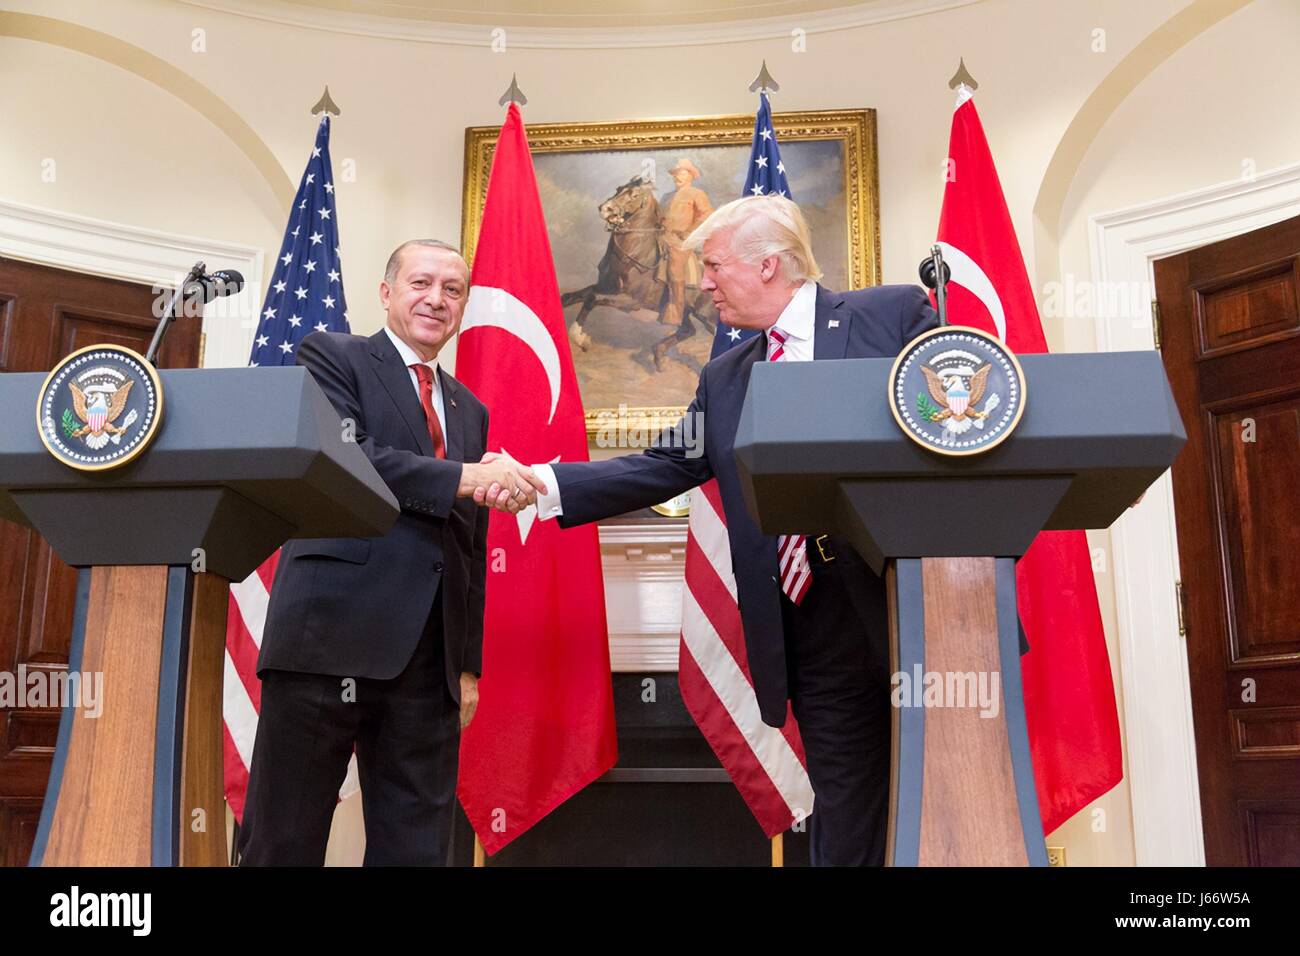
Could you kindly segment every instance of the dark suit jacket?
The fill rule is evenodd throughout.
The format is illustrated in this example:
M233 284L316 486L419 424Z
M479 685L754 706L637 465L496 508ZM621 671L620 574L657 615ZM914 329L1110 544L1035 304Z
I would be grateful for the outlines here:
M737 425L753 364L765 358L766 337L758 336L706 364L687 415L696 416L695 441L702 427L704 454L692 458L683 446L680 425L645 453L590 463L557 464L553 466L561 497L563 527L580 524L650 506L716 477L725 511L750 669L762 717L769 725L780 726L786 721L787 679L775 537L762 534L746 510L733 453ZM911 338L937 325L937 317L921 287L886 286L845 293L834 293L818 286L815 312L814 359L832 359L895 356Z
M355 422L357 442L401 505L400 517L386 535L376 538L294 539L284 545L271 593L258 668L380 679L394 678L403 670L419 642L440 586L442 594L442 626L448 687L458 701L460 672L481 673L488 510L456 495L463 461L478 461L486 451L488 416L485 406L464 386L440 368L446 421L446 460L434 457L425 417L407 368L383 329L369 338L339 333L311 333L299 345L296 362L308 368L342 417Z

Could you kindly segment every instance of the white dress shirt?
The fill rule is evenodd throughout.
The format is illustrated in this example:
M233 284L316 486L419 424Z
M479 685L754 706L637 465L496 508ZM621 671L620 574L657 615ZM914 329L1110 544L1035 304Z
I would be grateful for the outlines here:
M781 330L786 336L782 361L811 361L814 357L816 292L817 286L813 281L805 281L792 297L773 326ZM531 467L547 487L547 493L537 495L538 517L543 521L563 514L560 492L552 467L546 464L536 464ZM765 361L768 353L766 346L762 357Z
M433 372L432 393L432 402L444 439L444 449L446 445L447 427L440 377L436 359L425 362L399 337L389 327L385 326L385 331L397 350L403 362L407 367L409 377L418 399L420 395L419 379L414 369L409 366L416 364L423 364L429 367Z

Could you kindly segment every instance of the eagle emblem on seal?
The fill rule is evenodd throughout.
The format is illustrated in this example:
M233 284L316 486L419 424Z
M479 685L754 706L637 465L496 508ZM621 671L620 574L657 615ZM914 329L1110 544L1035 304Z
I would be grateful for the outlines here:
M910 440L940 455L961 456L980 454L1000 444L1015 429L1023 414L1027 382L1016 356L996 337L973 327L941 326L922 333L905 345L893 363L887 382L891 415Z
M981 411L977 407L984 397L992 364L985 364L977 370L970 365L950 365L938 371L922 365L930 397L938 406L923 402L919 410L932 422L942 422L945 431L956 435L963 434L972 428L983 429L985 420L1001 401L996 393L991 395Z
M116 444L135 421L137 416L134 410L120 426L115 424L126 407L133 382L111 369L93 369L69 383L75 415L82 425L71 429L67 437L83 439L87 447L94 450L102 449L111 441Z

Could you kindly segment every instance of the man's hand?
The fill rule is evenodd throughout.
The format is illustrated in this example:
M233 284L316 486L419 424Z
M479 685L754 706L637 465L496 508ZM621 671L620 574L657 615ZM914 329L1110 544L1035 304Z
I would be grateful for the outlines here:
M547 488L534 471L502 453L488 452L479 463L464 463L458 493L459 497L472 497L476 503L515 513L535 503L537 494L547 492Z
M460 728L463 730L468 727L476 711L478 700L477 678L472 672L462 672L460 676Z

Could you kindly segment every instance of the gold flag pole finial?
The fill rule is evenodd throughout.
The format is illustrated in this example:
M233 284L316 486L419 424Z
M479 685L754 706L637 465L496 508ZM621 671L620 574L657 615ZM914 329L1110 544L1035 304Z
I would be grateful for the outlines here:
M959 59L959 66L956 72L950 80L948 85L950 89L956 90L963 85L973 92L977 90L979 85L970 74L964 64L964 59Z
M337 116L341 114L341 110L334 102L330 96L328 86L326 86L323 95L316 104L312 107L311 112L314 115L323 112Z
M757 76L748 88L750 92L758 92L767 94L778 92L780 87L770 74L764 60Z
M499 105L504 106L511 102L515 102L522 106L527 104L527 98L521 89L517 86L517 77L513 73L510 86L499 99Z

